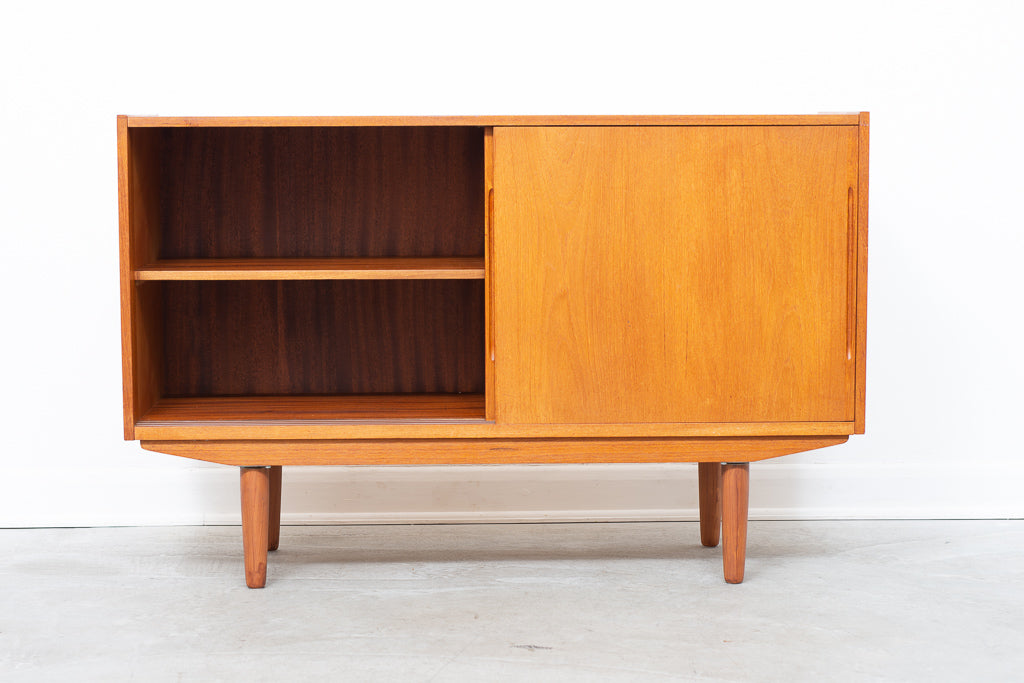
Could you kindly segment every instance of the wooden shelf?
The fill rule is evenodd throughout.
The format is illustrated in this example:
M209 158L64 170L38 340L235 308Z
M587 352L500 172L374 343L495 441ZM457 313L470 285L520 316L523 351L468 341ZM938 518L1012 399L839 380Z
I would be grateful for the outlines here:
M396 279L484 279L484 259L480 257L449 257L409 258L398 258L266 259L196 259L162 260L135 270L134 278L141 281L200 280L371 280Z
M484 394L370 394L372 395L189 397L160 399L139 422L139 426L156 426L161 424L191 422L248 422L265 424L289 422L406 423L447 423L482 422L484 418Z

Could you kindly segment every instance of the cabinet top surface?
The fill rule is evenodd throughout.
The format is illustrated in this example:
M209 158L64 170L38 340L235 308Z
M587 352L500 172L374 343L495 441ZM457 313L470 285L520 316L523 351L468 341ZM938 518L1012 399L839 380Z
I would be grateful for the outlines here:
M622 115L606 116L596 115L578 116L568 115L546 116L271 116L264 117L246 116L218 116L214 117L192 116L120 116L129 127L288 127L311 126L597 126L729 126L764 125L798 126L803 125L843 125L856 126L867 121L866 113L844 113L838 114L795 115L654 115L640 116Z

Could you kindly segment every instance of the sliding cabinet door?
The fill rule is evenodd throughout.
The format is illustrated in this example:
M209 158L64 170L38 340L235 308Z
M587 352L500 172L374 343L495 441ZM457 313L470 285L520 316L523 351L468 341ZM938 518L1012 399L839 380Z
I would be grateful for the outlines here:
M530 424L827 421L852 421L854 407L853 244L857 183L857 128L853 126L724 126L716 127L509 127L494 130L494 244L495 408L498 422Z

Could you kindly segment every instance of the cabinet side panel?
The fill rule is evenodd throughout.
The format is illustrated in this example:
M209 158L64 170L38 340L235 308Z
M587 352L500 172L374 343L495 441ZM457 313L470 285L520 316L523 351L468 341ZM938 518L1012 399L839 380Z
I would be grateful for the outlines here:
M868 233L869 146L869 114L865 111L860 117L858 153L858 228L857 245L858 259L857 282L857 327L855 433L862 435L865 431L866 390L866 343L867 297Z
M134 425L159 398L163 383L159 302L151 289L140 287L134 280L135 269L155 260L157 251L159 211L157 196L160 180L159 130L133 130L127 127L127 117L118 117L119 260L122 331L122 350L125 439L134 439Z
M496 257L497 419L507 423L774 422L840 422L853 420L853 358L849 351L848 251L851 155L856 151L856 127L616 128L495 128L495 243Z
M133 273L130 256L130 213L128 179L130 175L128 141L127 116L117 116L118 199L119 211L119 251L120 297L124 431L125 440L134 440L134 429L136 418L134 408L134 394L132 326L132 305Z

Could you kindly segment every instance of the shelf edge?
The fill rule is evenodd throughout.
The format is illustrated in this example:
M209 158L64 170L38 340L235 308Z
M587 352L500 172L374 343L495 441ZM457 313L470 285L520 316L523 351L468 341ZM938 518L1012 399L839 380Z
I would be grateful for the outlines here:
M135 269L133 276L136 281L253 280L373 280L396 279L484 279L483 257L436 257L436 265L430 265L431 258L415 258L291 259L252 259L252 264L245 264L246 259L197 259L160 261Z

